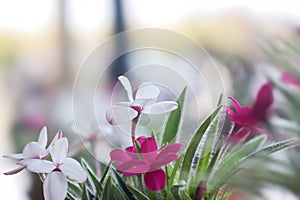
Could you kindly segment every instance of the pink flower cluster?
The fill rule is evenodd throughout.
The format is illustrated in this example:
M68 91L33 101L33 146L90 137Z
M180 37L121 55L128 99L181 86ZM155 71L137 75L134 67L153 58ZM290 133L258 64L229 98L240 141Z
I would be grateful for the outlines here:
M140 136L136 141L136 146L131 146L127 147L125 151L121 149L117 149L113 150L110 154L111 160L115 162L117 171L125 176L132 176L137 175L144 174L144 181L146 185L149 189L153 191L157 191L161 190L165 187L166 183L166 175L165 171L160 168L166 165L173 161L178 160L178 153L183 145L179 143L174 143L169 145L165 144L159 150L157 144L157 143L154 137L150 137Z

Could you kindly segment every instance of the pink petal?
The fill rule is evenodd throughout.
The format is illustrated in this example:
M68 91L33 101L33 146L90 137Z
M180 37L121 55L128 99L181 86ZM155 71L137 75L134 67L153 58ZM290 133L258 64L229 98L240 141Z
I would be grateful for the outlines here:
M21 171L27 167L24 166L10 171L8 172L3 173L6 175L12 175L20 172Z
M127 93L128 98L130 102L133 102L132 92L132 88L130 82L127 78L128 77L123 76L119 76L118 78L121 83L126 91Z
M289 72L283 72L281 78L282 81L287 84L291 84L293 85L300 86L300 80L295 77L294 75Z
M31 142L29 143L24 147L23 152L23 156L26 158L40 158L40 155L46 150L44 149L36 142Z
M62 172L63 173L68 177L73 180L77 181L77 182L81 183L86 181L87 177L86 173L81 166L75 159L71 158L67 158L63 163L63 164L59 166L59 168Z
M178 104L176 102L172 101L162 101L164 102L159 102L151 105L149 106L145 106L143 110L142 109L142 113L147 114L162 114L170 112L178 108Z
M168 145L164 148L161 149L157 156L157 159L159 159L169 153L178 153L182 147L183 145L179 143L175 143Z
M273 137L273 134L265 130L253 125L248 125L249 127L254 129L258 131L259 132L264 133L272 137Z
M140 142L141 146L141 153L157 152L158 149L156 141L154 137L148 137L148 138L141 143Z
M177 160L179 158L177 154L175 153L167 153L169 154L165 154L162 158L161 156L160 158L155 160L152 164L151 166L151 170L156 170L163 166L168 164L173 161Z
M146 161L140 160L132 160L128 161L118 164L116 167L117 170L123 172L129 173L133 173L142 174L148 171L150 167L150 166Z
M131 160L131 158L124 150L120 149L115 149L110 152L110 156L112 161L122 162L126 161Z
M10 154L2 156L5 158L10 158L20 160L20 159L24 159L24 158L23 154L19 154L21 153L17 154Z
M253 112L262 119L266 118L267 112L273 102L273 89L271 84L269 83L265 83L260 89L257 95L256 100L253 106Z
M144 177L144 181L146 185L149 189L153 191L157 191L161 190L165 187L166 183L166 173L161 169L158 170L149 172L146 173Z
M50 150L50 153L53 163L57 164L61 164L65 160L67 156L68 146L68 142L67 138L64 137L58 140L57 141Z
M235 109L236 113L237 112L241 109L241 106L237 100L232 97L229 97L229 99L233 102Z
M39 137L37 142L42 148L46 148L47 142L47 128L45 127L43 127L40 132Z
M63 200L66 198L67 194L67 190L68 186L67 184L67 180L63 173L59 172L52 172L47 175L43 185L43 189L44 195L45 200Z
M125 106L114 106L114 107L107 111L106 114L106 119L111 125L115 125L125 123L130 121L135 118L138 114L139 113L135 110L129 107Z
M26 169L33 172L38 173L49 173L55 169L57 167L51 162L46 160L42 160L34 159L36 160L32 160L32 162L28 164L27 165Z
M158 87L157 87L152 83L145 83L141 84L137 90L135 99L137 100L140 99L151 99L156 100L159 95L160 91L159 91Z

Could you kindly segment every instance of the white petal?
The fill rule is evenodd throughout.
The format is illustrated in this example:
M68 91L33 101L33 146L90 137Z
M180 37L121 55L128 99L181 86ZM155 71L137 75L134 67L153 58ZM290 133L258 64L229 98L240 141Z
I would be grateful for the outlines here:
M43 148L45 148L47 144L47 128L45 127L43 127L40 132L39 139L38 137L38 141L37 143Z
M40 160L36 159L34 160L30 163L27 165L26 169L33 172L38 173L49 173L55 169L56 167L52 162L45 160Z
M40 155L46 150L40 146L37 142L31 142L29 143L24 147L23 152L23 156L26 158L40 158Z
M120 124L131 121L133 119L138 115L138 112L135 110L129 107L121 106L114 106L114 107L107 111L106 114L106 118L109 123L113 125Z
M133 102L132 92L132 88L129 80L124 76L119 76L118 78L121 83L126 91L127 93L128 98L130 102Z
M152 99L156 100L159 95L160 91L158 87L157 87L152 83L143 83L145 84L141 84L138 89L136 95L135 99L137 100L138 99Z
M133 102L133 106L140 106L142 107L154 104L156 101L156 99L137 99Z
M63 173L68 177L73 180L75 180L80 183L81 183L85 181L87 177L86 173L81 166L75 159L71 158L67 158L59 168L62 172Z
M26 159L22 160L16 163L19 165L26 166L37 160L38 159Z
M164 102L160 102L153 104L154 105L144 107L144 110L143 108L142 113L147 114L160 114L167 113L173 110L177 109L178 105L176 102L172 101L162 101Z
M10 154L2 156L5 158L10 158L19 160L24 158L23 154L19 153L17 154Z
M63 200L66 198L67 194L67 187L68 187L66 178L63 173L59 172L50 172L46 177L43 187L44 196L45 200Z
M62 138L62 132L60 129L55 136L46 150L46 152L45 150L41 156L41 158L45 158L44 157L48 156L49 152L50 154L50 149L54 146L55 142L59 139Z
M61 164L65 160L67 156L68 146L68 142L67 138L63 137L63 138L57 140L53 146L50 150L50 154L53 161L53 163L57 164Z

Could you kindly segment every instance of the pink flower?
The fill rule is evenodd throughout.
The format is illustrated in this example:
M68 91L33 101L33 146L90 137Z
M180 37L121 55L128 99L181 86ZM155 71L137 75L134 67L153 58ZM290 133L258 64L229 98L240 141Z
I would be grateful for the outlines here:
M237 100L231 97L229 98L232 100L235 109L233 111L230 107L224 106L228 113L229 118L235 123L235 127L231 136L231 140L237 142L241 139L248 136L252 136L256 131L262 132L269 135L273 135L267 131L260 128L257 125L267 119L268 112L273 102L273 98L272 85L269 83L265 83L260 89L258 93L255 101L252 107L247 106L242 108Z
M300 86L300 80L294 76L294 75L289 72L283 72L281 78L282 81L287 84L296 86Z
M173 101L168 101L156 102L160 92L159 88L152 83L144 83L139 86L136 93L135 98L133 98L133 94L131 85L128 79L124 76L119 76L118 78L121 83L126 91L128 96L129 102L121 102L114 106L106 112L106 118L109 123L113 125L119 124L131 121L136 118L141 114L160 114L167 113L177 108L178 104Z
M125 151L121 149L117 149L113 150L110 154L111 160L116 162L116 169L125 176L132 176L141 174L145 173L144 180L147 187L151 190L156 191L160 190L164 188L166 183L166 175L164 171L160 168L169 163L178 159L178 153L182 146L180 143L176 143L168 145L163 145L159 150L155 138L151 137L147 138L143 136L136 140L139 146L137 149L136 146L131 146L127 147Z
M80 183L84 182L88 178L85 172L77 161L72 158L67 158L68 146L68 142L67 138L61 138L56 142L50 150L50 154L53 162L46 160L37 160L30 163L27 167L28 170L37 173L47 173L47 175L43 185L43 188L45 200L64 200L67 195L67 190L68 186L67 181L67 177Z
M37 160L41 160L46 158L49 154L50 149L58 139L62 137L62 132L60 131L56 134L48 148L46 148L47 142L47 131L46 127L43 127L40 132L40 134L37 142L33 141L34 142L29 142L24 148L22 153L14 154L4 155L5 158L10 158L14 159L19 160L17 164L21 166L20 167L14 170L4 173L6 175L10 175L15 174L21 171L26 168L29 164Z

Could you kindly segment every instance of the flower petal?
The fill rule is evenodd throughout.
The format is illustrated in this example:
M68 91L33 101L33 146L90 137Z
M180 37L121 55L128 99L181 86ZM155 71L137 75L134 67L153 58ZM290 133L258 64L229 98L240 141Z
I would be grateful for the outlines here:
M32 162L29 163L26 168L27 170L37 173L49 173L55 169L56 167L52 162L45 160L32 159Z
M151 170L156 170L163 166L168 164L173 161L177 160L179 158L177 154L175 153L167 153L169 154L165 154L165 156L161 157L160 158L155 160L152 164L151 166Z
M152 99L156 100L159 95L160 91L158 87L157 87L152 83L144 83L142 84L141 84L137 90L135 98L136 100L141 99Z
M178 108L178 104L174 101L162 101L164 102L159 102L149 106L145 106L143 110L142 109L142 113L147 114L162 114L170 112Z
M294 75L289 72L285 71L287 72L283 72L281 78L282 81L287 84L291 84L293 85L300 86L300 80L295 77Z
M46 148L47 142L47 128L45 127L43 127L40 132L39 137L37 142L42 148Z
M63 164L59 166L59 168L65 175L71 179L76 181L80 183L86 181L87 177L86 173L81 166L75 159L71 158L67 158L63 163Z
M140 145L141 145L141 153L157 152L158 148L157 143L154 137L148 137L147 139L143 141Z
M130 82L127 78L128 77L123 76L119 76L118 79L120 81L127 93L128 98L130 102L131 102L135 101L133 99L132 92L132 88Z
M20 159L24 159L24 158L23 154L19 153L17 154L10 154L2 156L5 158L10 158L20 160Z
M27 167L23 166L18 168L4 173L6 175L12 175L18 173Z
M23 152L23 156L26 158L40 158L41 154L46 150L44 149L36 142L31 142L29 143L24 147Z
M65 160L67 156L68 146L68 142L67 138L64 137L58 140L57 141L50 150L50 154L53 161L53 163L57 164L61 164Z
M120 124L131 121L133 119L138 115L138 112L133 109L129 107L121 106L114 106L114 107L107 111L106 114L106 118L108 122L112 125Z
M165 148L162 148L158 154L156 159L160 159L162 157L166 156L166 154L171 153L178 153L182 147L183 145L179 143L175 143L165 146Z
M147 172L144 177L144 180L146 185L149 189L153 191L157 191L161 190L165 187L166 183L166 173L161 169L158 170L150 172Z
M273 92L272 85L269 83L265 83L260 89L257 95L256 100L253 106L253 111L257 117L258 116L263 120L266 118L268 109L269 109L273 102Z
M59 172L52 172L47 175L43 185L43 189L44 195L45 200L63 200L66 198L67 194L67 189L68 185L67 184L67 180L63 173Z
M235 98L231 97L228 98L233 102L235 108L235 112L237 112L241 109L241 105L239 103Z
M146 172L150 169L150 164L143 160L131 160L129 161L128 161L118 164L116 167L117 170L122 172L131 173L142 174Z
M110 152L110 156L112 161L122 162L126 161L131 160L131 158L128 154L128 153L121 149L115 149Z

